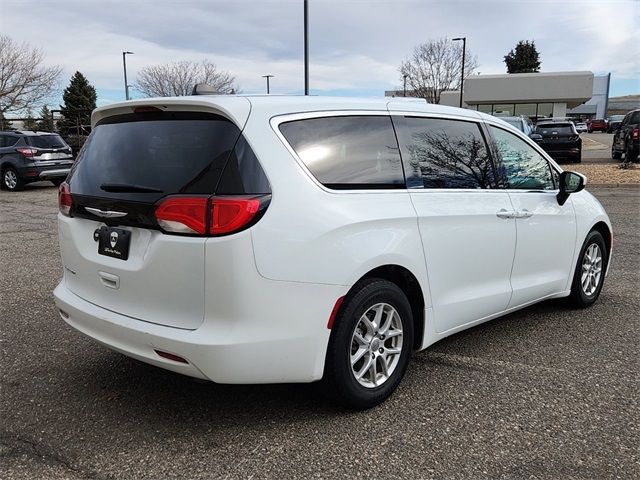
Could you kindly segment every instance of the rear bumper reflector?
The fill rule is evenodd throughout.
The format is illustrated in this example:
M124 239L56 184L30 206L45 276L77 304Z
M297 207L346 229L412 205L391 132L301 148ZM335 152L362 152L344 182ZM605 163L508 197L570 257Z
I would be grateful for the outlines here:
M154 350L157 355L166 359L181 363L188 364L189 362L185 359L177 355L170 353L158 350Z

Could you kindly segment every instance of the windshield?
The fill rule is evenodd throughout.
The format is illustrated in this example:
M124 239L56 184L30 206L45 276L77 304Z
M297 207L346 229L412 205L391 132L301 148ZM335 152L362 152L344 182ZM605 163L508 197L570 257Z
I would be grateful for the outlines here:
M569 123L555 123L553 124L541 124L536 127L536 133L544 135L549 135L553 134L564 135L573 134L573 125Z
M53 135L48 135L30 136L26 137L30 145L37 148L49 149L60 148L68 148L68 145L64 141L59 135L51 134Z

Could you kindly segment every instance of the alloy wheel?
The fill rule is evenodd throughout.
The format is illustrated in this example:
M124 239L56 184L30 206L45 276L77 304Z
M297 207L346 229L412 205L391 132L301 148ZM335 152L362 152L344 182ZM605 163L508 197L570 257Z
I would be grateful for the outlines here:
M581 283L583 292L588 296L594 295L598 287L602 273L602 253L600 248L597 244L593 243L585 251L582 262Z
M350 346L350 361L352 374L359 384L367 388L379 387L389 379L398 365L402 351L403 341L403 328L400 316L394 307L386 303L379 303L369 308L360 318L353 331Z
M4 176L4 180L5 184L8 188L12 190L16 188L18 181L16 173L12 170L10 169L5 171Z

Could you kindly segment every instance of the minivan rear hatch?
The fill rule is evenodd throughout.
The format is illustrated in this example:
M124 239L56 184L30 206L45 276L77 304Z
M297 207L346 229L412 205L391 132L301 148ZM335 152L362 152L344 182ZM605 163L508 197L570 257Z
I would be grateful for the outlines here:
M79 297L111 311L148 322L186 329L195 329L202 323L204 315L204 274L205 237L169 234L160 229L154 215L157 202L169 195L210 195L215 192L225 166L240 136L240 128L227 118L211 113L168 111L146 107L131 113L102 118L97 124L82 149L68 179L69 188L73 203L70 217L60 216L59 233L67 287ZM126 243L126 255L118 257L113 251L124 252Z

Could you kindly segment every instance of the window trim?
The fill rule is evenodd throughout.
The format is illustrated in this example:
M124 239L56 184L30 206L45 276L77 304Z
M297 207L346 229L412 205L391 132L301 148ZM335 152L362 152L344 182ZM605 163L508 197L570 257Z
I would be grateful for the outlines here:
M494 152L484 127L484 123L482 120L466 116L428 113L424 112L397 112L393 111L392 118L397 131L399 145L404 170L405 164L405 159L410 154L406 149L408 144L405 140L405 136L408 128L405 121L406 117L421 118L439 120L457 121L475 124L478 128L481 136L485 143L490 159L494 175L494 181L491 188L477 189L449 188L426 188L422 186L409 187L407 183L408 179L405 172L405 184L410 192L414 192L427 191L432 193L441 191L446 192L479 192L501 190L495 181L497 178L497 169Z
M554 169L558 176L563 170L545 151L529 138L516 129L510 129L491 121L485 121L490 139L492 150L495 152L496 164L502 166L502 157L497 146L496 140L490 127L497 128L513 135L522 140L546 160L550 171L554 189L548 190L516 189L507 187L498 187L498 189L513 192L550 193L557 194L559 190L553 173Z
M382 194L391 194L401 192L407 193L406 178L404 171L404 164L402 158L402 151L392 116L388 110L319 110L307 112L272 116L269 122L273 131L296 161L298 165L311 180L314 183L325 192L335 194L369 194L373 193ZM404 182L396 186L385 186L382 183L382 188L358 188L355 183L353 188L332 188L320 182L313 174L299 156L279 129L280 124L300 120L334 117L344 117L347 116L384 116L390 119L398 148Z

